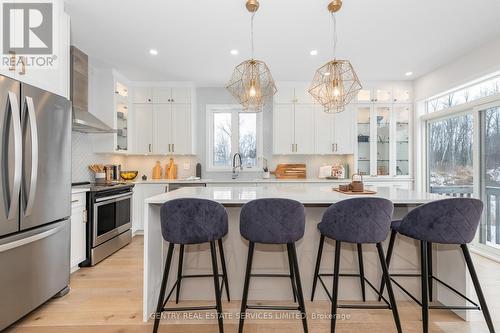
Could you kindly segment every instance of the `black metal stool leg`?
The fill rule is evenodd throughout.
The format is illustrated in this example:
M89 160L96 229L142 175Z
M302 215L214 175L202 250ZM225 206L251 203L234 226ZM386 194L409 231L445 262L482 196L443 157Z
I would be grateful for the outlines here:
M486 322L489 329L490 333L494 333L495 331L493 324L485 298L481 288L477 274L467 245L463 243L461 246L467 266L473 282L476 293L478 297L481 308Z
M210 244L212 264L213 273L214 281L214 286L216 302L218 323L219 329L219 333L224 333L223 323L223 319L222 304L221 299L220 284L218 274L216 246L215 241L211 241Z
M230 297L229 286L225 257L224 252L222 239L218 239L219 254L221 258L221 263L223 274L223 280L226 291L227 300L230 302Z
M298 262L295 245L294 243L289 243L291 244L287 244L288 252L291 253L295 276L297 291L297 297L299 305L299 310L301 313L304 333L308 333L307 318L305 304L302 287L301 282Z
M386 261L388 269L389 269L391 259L395 242L396 236L397 236L397 232L393 230L392 229L391 234L388 249L387 254ZM382 295L384 290L385 284L383 279L382 277L381 285L379 289L380 290L378 298L379 303L382 299L380 295Z
M362 297L364 303L366 300L365 282L364 271L364 267L362 249L362 244L357 244L357 248L358 256L359 268L360 278Z
M294 267L292 257L292 255L290 251L290 249L287 245L287 251L289 266L290 277L291 281L291 285L293 294L293 298L294 302L297 302L297 292L295 282Z
M382 279L386 284L392 311L395 323L398 333L402 333L402 331L399 314L398 312L397 305L393 291L392 284L390 278L386 261L383 250L382 244L378 243L376 246L378 251L380 261L383 273Z
M427 263L428 258L427 251L428 249L426 241L421 241L421 284L421 288L422 300L421 298L422 306L422 315L423 333L428 333L429 319L428 283L428 261Z
M335 333L336 325L336 321L338 304L338 293L339 275L341 247L341 241L335 241L335 252L334 267L333 288L332 292L331 321L331 333Z
M322 254L324 244L325 236L321 234L318 250L317 256L315 269L314 273L312 290L311 297L311 302L314 300L315 292L317 284L319 271L320 269Z
M163 276L158 299L157 309L155 315L154 325L153 329L153 333L157 333L158 331L163 305L168 278L174 247L174 244L170 243L168 249Z
M429 302L433 302L433 269L432 250L432 243L428 241L427 245L428 275L428 286L429 298Z
M253 257L254 249L255 244L253 242L249 242L249 246L248 253L246 270L245 277L243 292L241 306L240 314L239 327L238 332L241 333L243 332L243 328L247 305L249 288Z
M176 296L176 304L180 303L179 302L180 292L182 277L183 260L184 254L184 246L182 243L180 246L179 254L179 258L177 276Z

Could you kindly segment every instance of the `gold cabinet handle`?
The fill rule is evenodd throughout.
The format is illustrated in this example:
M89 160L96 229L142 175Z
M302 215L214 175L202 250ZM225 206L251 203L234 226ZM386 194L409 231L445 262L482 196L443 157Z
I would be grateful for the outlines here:
M175 152L175 146L176 145L172 144L172 152Z

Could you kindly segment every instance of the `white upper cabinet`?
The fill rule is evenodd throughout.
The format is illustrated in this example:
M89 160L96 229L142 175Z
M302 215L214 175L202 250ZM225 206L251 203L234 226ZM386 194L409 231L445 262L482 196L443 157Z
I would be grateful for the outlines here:
M314 104L300 104L296 103L295 106L294 130L295 140L294 139L295 147L295 154L314 154Z
M359 91L354 101L360 103L380 103L384 104L391 103L412 103L412 86L411 82L405 81L395 81L393 82L365 83L363 85L363 89Z
M158 87L152 89L153 101L155 103L159 104L163 104L170 103L172 98L172 89L169 87Z
M154 120L153 105L141 104L136 104L134 107L134 115L135 147L134 152L141 153L153 153L153 128Z
M171 93L171 98L173 103L182 104L191 104L191 88L172 88Z
M275 104L273 112L273 154L290 154L294 152L294 128L295 124L294 117L294 105L290 103L285 104Z
M170 103L185 104L191 104L191 88L180 88L162 87L152 88L153 103L160 104Z
M4 65L0 65L0 74L4 75L69 99L70 97L70 17L64 12L63 1L57 1L53 3L53 48L52 53L43 55L35 54L17 54L13 53L11 58L12 66ZM24 31L11 31L10 36L23 36ZM10 25L15 29L19 25ZM27 44L23 47L29 47Z
M286 87L278 87L278 91L274 96L273 101L274 99L274 103L280 103L278 104L285 103L294 103L295 101L295 95L294 88L292 87L288 87L284 86Z
M153 103L153 89L149 87L135 87L133 90L133 103L138 103L142 104L145 103L150 104L148 103Z
M171 153L171 139L172 117L172 109L170 104L158 104L153 106L154 114L154 138L155 142L153 151L160 154L166 154Z
M315 154L354 154L354 120L352 107L348 107L344 112L333 114L326 113L321 106L315 106Z
M195 154L195 142L193 97L192 88L187 88L165 87L136 87L134 90L134 102L135 114L134 133L136 145L133 152L139 154L166 154L189 155ZM141 113L146 113L146 119L139 119Z
M191 154L195 151L192 146L192 141L191 112L191 104L173 104L171 112L172 116L171 141L171 153L178 154Z

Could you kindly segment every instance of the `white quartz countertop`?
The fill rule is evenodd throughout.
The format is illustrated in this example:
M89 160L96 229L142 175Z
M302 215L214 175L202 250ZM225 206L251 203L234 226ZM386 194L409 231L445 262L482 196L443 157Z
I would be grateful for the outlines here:
M254 199L263 198L286 198L296 200L306 205L319 205L332 204L343 200L361 196L343 194L333 190L336 186L333 184L325 184L297 183L284 186L281 184L263 184L251 187L247 186L215 187L200 187L182 188L172 192L165 193L146 199L145 202L151 204L162 204L173 199L184 198L197 198L213 200L226 205L241 205ZM377 194L371 195L360 195L363 197L372 196L385 198L390 200L397 204L421 204L437 200L443 197L434 194L403 189L392 186L369 186L366 188L377 191Z
M134 184L162 184L179 183L194 184L198 183L203 184L253 184L257 183L259 184L288 183L318 183L323 184L334 183L349 183L351 179L322 179L318 178L298 179L280 179L272 178L268 179L256 178L255 179L249 178L232 179L228 178L229 179L204 179L196 180L176 179L172 180L168 179L152 180L148 180L144 181L135 179ZM408 178L380 177L368 177L364 178L364 182L410 182L414 179Z

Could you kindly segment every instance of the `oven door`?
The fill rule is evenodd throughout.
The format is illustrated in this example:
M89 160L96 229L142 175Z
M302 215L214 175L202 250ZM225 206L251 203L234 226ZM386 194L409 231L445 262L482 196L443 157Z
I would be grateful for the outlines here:
M95 199L93 210L93 248L128 230L131 229L132 222L132 193L130 192Z

